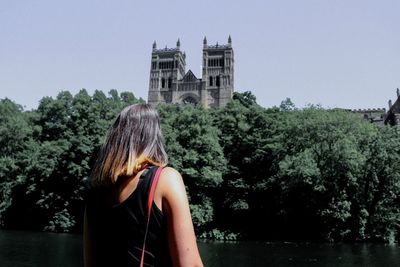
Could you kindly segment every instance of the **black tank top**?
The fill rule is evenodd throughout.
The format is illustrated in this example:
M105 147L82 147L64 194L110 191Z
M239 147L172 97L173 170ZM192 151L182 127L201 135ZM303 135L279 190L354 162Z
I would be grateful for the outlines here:
M107 199L110 194L108 189L97 187L93 187L88 190L86 212L87 210L88 225L92 243L92 251L94 266L136 267L140 265L141 254L147 221L147 207L149 191L157 169L157 166L151 166L144 170L140 177L136 188L132 194L125 200L118 204L111 206L107 203ZM168 248L166 222L166 218L153 201L147 237L146 242L144 266L172 266L171 260Z

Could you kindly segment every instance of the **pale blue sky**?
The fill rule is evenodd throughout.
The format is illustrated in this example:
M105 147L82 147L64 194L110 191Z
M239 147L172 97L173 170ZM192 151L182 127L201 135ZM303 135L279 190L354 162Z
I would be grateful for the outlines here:
M196 1L70 0L66 1L44 0L0 0L0 98L8 97L29 109L36 108L42 96L56 96L60 90L68 90L74 93L85 87L91 94L96 88L107 92L113 88L123 91L131 91L137 96L147 100L148 83L152 44L155 39L159 47L175 46L177 38L181 38L181 49L187 52L187 68L199 76L202 52L202 39L206 35L209 43L226 43L228 35L232 36L235 55L235 90L242 92L250 89L256 96L258 103L266 107L277 105L288 96L296 105L302 107L309 103L321 104L325 107L364 108L387 108L387 100L395 98L396 88L400 86L400 0L335 0L217 1L208 0Z

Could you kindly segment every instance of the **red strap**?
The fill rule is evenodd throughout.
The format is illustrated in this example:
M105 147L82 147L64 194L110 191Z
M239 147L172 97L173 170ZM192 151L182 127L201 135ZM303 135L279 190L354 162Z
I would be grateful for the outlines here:
M157 185L162 168L163 167L157 167L157 171L156 172L153 180L151 186L150 193L149 191L148 203L147 222L143 245L141 258L140 267L143 267L144 262L144 258L145 246L147 235L150 217L151 213L151 209L154 197L155 190Z
M153 201L154 197L155 190L159 179L160 174L162 170L162 167L158 167L158 169L157 170L151 186L151 189L149 194L148 203L148 219L150 218L150 214Z

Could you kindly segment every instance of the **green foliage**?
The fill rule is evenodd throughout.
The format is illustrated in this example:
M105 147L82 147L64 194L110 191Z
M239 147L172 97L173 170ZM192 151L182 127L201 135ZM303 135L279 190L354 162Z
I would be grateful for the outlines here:
M209 228L212 221L213 223L215 190L222 184L224 175L226 168L226 162L222 148L218 141L218 130L213 124L212 116L205 110L199 106L187 105L181 107L173 105L159 105L158 109L161 119L163 132L165 137L167 153L170 159L170 165L180 171L183 177L189 193L193 220L199 231Z
M49 221L48 225L44 227L44 231L61 232L68 232L70 228L71 228L75 225L75 221L74 219L69 213L67 209L63 209L63 210L58 212L54 214L53 218Z
M279 239L345 241L371 241L398 242L400 234L400 127L379 127L369 123L348 112L337 110L325 110L317 105L298 110L288 97L280 106L268 109L259 106L251 92L235 93L233 99L224 108L204 110L201 106L162 104L158 106L170 166L174 167L182 174L189 195L191 211L197 234L202 238L223 240L250 239ZM127 105L145 101L136 98L132 93L119 93L112 89L107 96L99 90L91 96L83 89L76 96L66 91L60 93L55 99L48 97L42 99L37 110L26 112L18 105L7 99L0 100L0 225L8 228L31 229L62 232L81 230L85 187L92 166L107 129L116 115Z
M27 119L27 117L22 111L22 107L7 99L0 100L0 202L0 225L4 225L4 218L6 212L12 204L13 198L13 192L16 187L24 182L25 178L22 171L21 173L20 167L25 161L27 156L25 152L32 137L33 130Z
M23 228L65 232L81 228L84 192L93 161L104 137L105 132L118 112L125 106L142 101L137 99L130 93L123 93L119 96L116 90L111 90L109 98L97 90L92 97L83 89L73 97L68 91L60 92L56 98L45 97L41 100L37 111L23 113L21 108L6 99L0 103L1 136L0 143L8 144L2 146L0 162L0 194L1 198L0 213L1 222L3 226L13 228Z
M283 111L291 111L296 110L295 104L292 102L290 98L287 98L281 102L280 106L280 110Z
M200 236L201 239L211 240L228 241L234 241L238 240L240 236L239 234L227 231L222 231L218 229L212 229L212 230L202 233Z

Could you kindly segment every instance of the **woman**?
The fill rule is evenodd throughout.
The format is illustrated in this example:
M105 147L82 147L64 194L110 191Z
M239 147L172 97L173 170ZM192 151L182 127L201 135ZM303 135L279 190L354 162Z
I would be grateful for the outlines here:
M92 172L85 213L84 232L84 256L85 266L139 266L143 250L144 252L144 266L203 266L198 250L185 187L179 172L167 165L167 156L163 146L163 139L160 127L159 117L156 111L148 104L137 104L126 107L117 117L108 134ZM148 225L147 223L147 204L153 180L156 186ZM154 179L156 170L162 167L157 184ZM145 240L145 250L142 249Z

